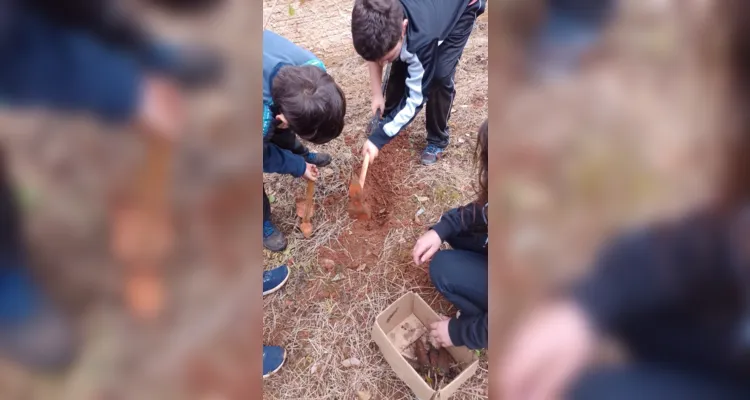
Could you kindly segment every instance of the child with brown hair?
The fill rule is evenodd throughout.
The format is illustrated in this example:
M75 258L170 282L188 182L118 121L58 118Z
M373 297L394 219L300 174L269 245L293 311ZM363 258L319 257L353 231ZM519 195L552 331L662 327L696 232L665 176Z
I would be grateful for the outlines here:
M413 250L413 257L415 264L420 265L429 261L430 277L437 290L447 298L460 312L453 318L431 324L431 335L437 343L445 347L456 346L465 346L472 349L486 348L488 344L488 253L487 249L488 239L487 211L488 207L488 120L484 121L478 135L475 160L478 165L478 195L476 200L464 206L447 211L436 224L418 240ZM451 246L452 250L438 251L444 241Z
M382 112L383 119L367 140L362 150L372 160L376 158L380 149L388 143L414 119L426 102L426 146L422 153L421 162L425 165L434 164L443 153L449 142L449 129L448 124L455 95L454 79L456 68L478 17L484 12L487 0L433 0L428 2L411 0L356 0L352 14L352 35L354 47L360 56L367 61L372 92L372 113ZM382 79L383 65L392 63L384 98L382 91Z

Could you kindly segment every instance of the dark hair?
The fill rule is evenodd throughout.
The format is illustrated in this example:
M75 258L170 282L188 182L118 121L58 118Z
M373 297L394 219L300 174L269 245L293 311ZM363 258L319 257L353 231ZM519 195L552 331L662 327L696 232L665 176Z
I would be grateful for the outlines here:
M727 103L729 114L727 119L730 123L727 139L721 192L719 200L719 206L722 211L732 212L750 202L750 116L746 110L750 102L750 27L747 23L747 19L750 15L750 3L744 0L724 0L720 16L725 20L726 55L728 86L730 91Z
M397 45L402 36L402 26L405 13L399 0L355 0L351 23L354 48L361 57L368 61L378 61Z
M287 66L280 69L273 81L272 88L272 99L279 112L284 115L290 128L301 138L316 144L324 144L338 137L343 131L346 108L346 100L343 92L330 75L317 66L307 65L305 66Z
M222 0L143 0L145 3L149 3L157 6L169 11L177 12L198 13L209 11L225 2Z
M483 205L488 202L488 119L485 119L480 128L478 134L474 161L478 168L477 191L478 195L476 201L478 204Z

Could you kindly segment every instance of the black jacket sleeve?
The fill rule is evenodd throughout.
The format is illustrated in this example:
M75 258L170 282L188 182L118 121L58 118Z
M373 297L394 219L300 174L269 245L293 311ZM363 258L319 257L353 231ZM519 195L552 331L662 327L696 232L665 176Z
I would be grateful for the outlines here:
M475 201L464 206L452 209L442 215L439 221L432 228L444 242L454 236L463 232L480 233L487 233L487 224L484 213L484 205L479 205Z
M486 313L482 315L472 316L463 316L459 319L454 318L449 321L449 335L454 346L465 346L470 349L484 349L488 347L488 317Z

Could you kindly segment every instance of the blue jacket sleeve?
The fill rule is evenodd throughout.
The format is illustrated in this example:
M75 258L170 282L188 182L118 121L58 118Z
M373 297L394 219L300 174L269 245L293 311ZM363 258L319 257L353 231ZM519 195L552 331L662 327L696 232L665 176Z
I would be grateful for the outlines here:
M136 113L141 94L142 74L136 61L96 41L87 34L63 28L39 16L22 13L14 23L12 40L4 41L0 47L0 59L4 60L0 65L0 103L9 106L50 108L65 111L88 111L110 122L129 122Z
M299 177L303 176L306 169L306 161L300 156L294 154L290 151L280 148L274 144L264 140L263 157L263 173L291 174L295 177Z

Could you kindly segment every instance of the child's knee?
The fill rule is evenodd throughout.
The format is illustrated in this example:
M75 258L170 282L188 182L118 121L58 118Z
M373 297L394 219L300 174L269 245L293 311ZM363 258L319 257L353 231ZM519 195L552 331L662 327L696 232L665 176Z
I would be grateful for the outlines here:
M433 257L429 265L429 272L432 283L439 289L445 287L446 283L450 280L448 276L450 274L452 269L451 264L451 250L444 250L442 251L438 251Z
M454 69L447 69L446 67L445 71L436 71L435 75L433 78L432 85L435 86L447 89L452 89L454 85L453 84Z

